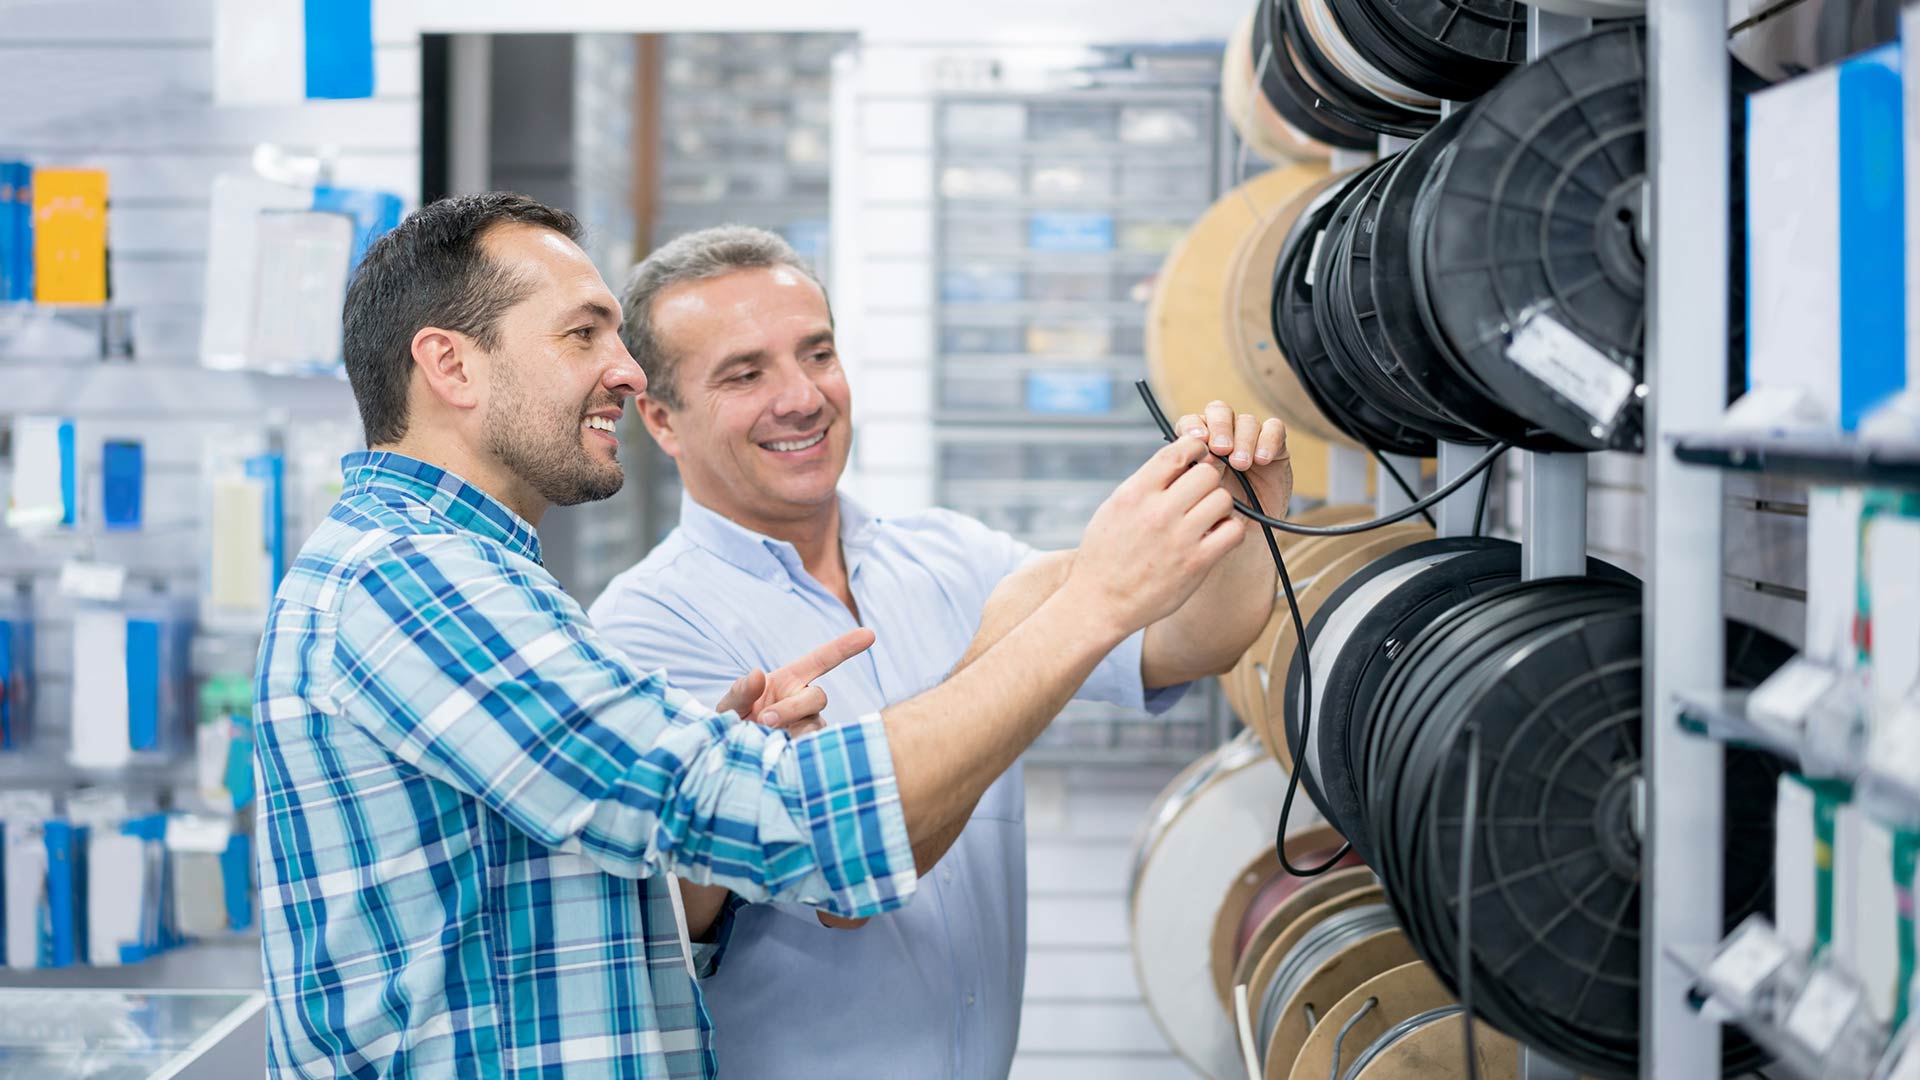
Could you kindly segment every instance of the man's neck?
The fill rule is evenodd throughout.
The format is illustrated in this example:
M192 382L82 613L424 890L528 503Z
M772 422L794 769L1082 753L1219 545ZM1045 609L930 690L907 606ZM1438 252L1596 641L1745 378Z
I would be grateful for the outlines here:
M800 518L780 520L747 520L716 510L712 511L749 530L793 546L809 576L840 598L857 617L857 609L852 595L840 538L841 514L837 495L815 513ZM695 499L711 511L713 505L695 495Z
M403 454L449 472L503 504L531 525L537 527L549 503L498 463L471 452L460 446L418 437L410 433L396 442L370 447L373 451Z

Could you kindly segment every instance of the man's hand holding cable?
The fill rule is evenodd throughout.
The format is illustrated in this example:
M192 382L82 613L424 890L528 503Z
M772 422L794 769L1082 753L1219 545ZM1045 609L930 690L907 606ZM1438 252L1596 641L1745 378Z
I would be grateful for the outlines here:
M1143 678L1149 687L1169 686L1229 670L1271 617L1277 578L1261 529L1248 521L1240 546L1216 566L1183 607L1147 629L1142 658ZM1292 493L1293 479L1285 422L1273 417L1260 422L1250 413L1236 413L1226 402L1213 401L1199 414L1182 415L1173 428L1182 440L1203 439L1216 459L1224 464L1219 480L1225 496L1245 500L1238 477L1249 480L1267 514L1284 517Z

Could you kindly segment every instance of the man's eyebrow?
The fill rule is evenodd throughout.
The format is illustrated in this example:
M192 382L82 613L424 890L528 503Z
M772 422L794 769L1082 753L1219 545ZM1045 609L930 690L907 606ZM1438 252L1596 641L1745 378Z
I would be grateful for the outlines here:
M571 323L583 318L602 323L609 322L618 323L620 319L619 312L598 301L585 301L566 312L558 321L562 323Z
M798 352L803 352L823 344L831 344L834 340L834 331L830 329L824 329L809 335L800 341L796 350Z
M767 356L765 350L757 349L752 349L731 354L722 359L712 370L715 378L721 376L733 369L763 362Z

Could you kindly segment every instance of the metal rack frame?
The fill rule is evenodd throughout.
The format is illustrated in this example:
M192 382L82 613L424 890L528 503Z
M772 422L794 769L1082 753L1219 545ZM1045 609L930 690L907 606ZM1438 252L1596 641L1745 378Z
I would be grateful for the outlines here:
M1720 1073L1720 1024L1689 1006L1693 977L1673 959L1674 951L1711 950L1721 937L1723 782L1721 744L1683 732L1676 695L1719 693L1722 667L1723 478L1717 470L1686 467L1675 455L1674 434L1711 428L1719 419L1727 359L1729 83L1723 14L1713 5L1655 2L1649 13L1649 117L1647 137L1651 235L1648 289L1646 452L1649 458L1644 607L1644 751L1641 1075L1649 1080L1686 1080Z

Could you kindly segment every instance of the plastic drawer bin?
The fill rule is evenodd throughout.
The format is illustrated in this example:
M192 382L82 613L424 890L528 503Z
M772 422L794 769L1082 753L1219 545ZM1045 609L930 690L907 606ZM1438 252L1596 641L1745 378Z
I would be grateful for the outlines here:
M1032 214L1027 221L1027 246L1034 251L1057 252L1104 252L1113 250L1115 243L1115 221L1111 214L1074 211L1044 211Z
M1099 162L1048 160L1036 160L1030 165L1027 180L1028 193L1037 198L1110 199L1114 193L1114 170L1110 164Z
M1112 105L1089 103L1061 103L1057 104L1036 104L1030 107L1028 115L1027 138L1036 143L1068 142L1085 143L1112 141L1115 136L1118 110Z
M1118 119L1118 137L1122 142L1134 144L1157 144L1200 141L1207 130L1209 111L1197 104L1131 105L1121 108Z
M945 105L940 122L941 135L946 141L974 143L1020 142L1029 137L1030 124L1027 106L1016 103L982 102L956 102Z
M1017 198L1021 193L1021 177L1015 167L983 165L947 165L942 168L939 180L939 192L944 198L955 200Z
M1113 328L1107 320L1058 320L1034 320L1027 325L1025 336L1025 351L1035 356L1058 357L1095 357L1107 355L1113 343Z
M1095 303L1108 301L1112 291L1111 276L1104 271L1035 270L1026 275L1024 298L1031 301L1072 303Z
M1008 326L982 326L948 325L941 330L941 349L944 354L1017 354L1023 350L1026 340L1020 328Z
M956 266L945 271L941 275L941 298L944 303L998 303L1017 302L1027 294L1027 284L1019 272L982 264Z
M1210 201L1210 178L1207 170L1190 166L1170 166L1147 160L1130 160L1121 167L1119 193L1123 199L1157 201L1190 201L1198 209Z

